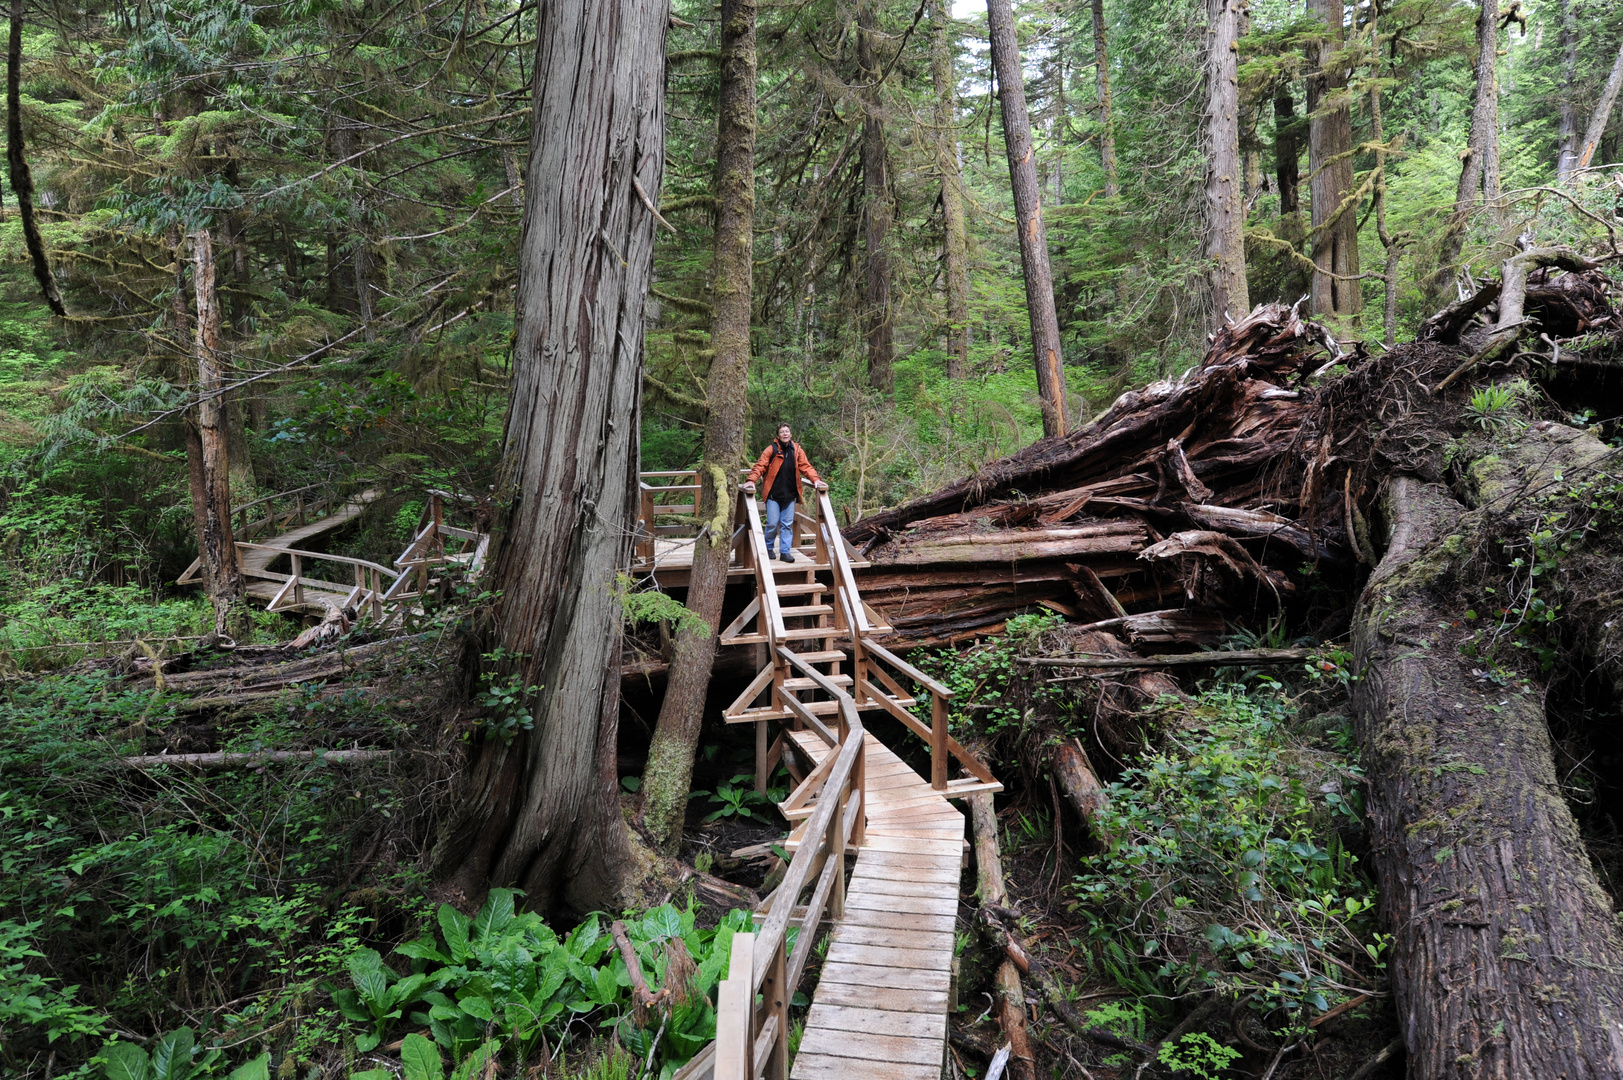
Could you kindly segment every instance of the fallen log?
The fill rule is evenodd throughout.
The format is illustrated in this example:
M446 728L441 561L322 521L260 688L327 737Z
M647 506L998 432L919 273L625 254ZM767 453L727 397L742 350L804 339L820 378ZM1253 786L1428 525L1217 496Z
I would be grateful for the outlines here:
M1600 887L1558 780L1541 696L1474 677L1457 650L1466 635L1448 581L1491 535L1491 515L1468 512L1443 486L1402 474L1391 481L1385 503L1386 549L1354 611L1353 640L1360 678L1353 690L1355 729L1365 751L1372 856L1395 957L1388 967L1412 1077L1563 1077L1574 1080L1623 1076L1623 944L1610 899ZM1519 435L1515 454L1530 467L1579 474L1567 451L1535 427Z
M164 766L178 766L192 768L260 767L267 764L315 760L336 764L356 764L385 759L391 756L392 750L320 750L225 752L141 755L119 758L120 764L133 769L144 770Z
M1108 797L1079 741L1076 745L1063 743L1056 749L1053 764L1053 772L1060 788L1087 827L1098 839L1106 839L1100 834L1096 817L1108 804Z
M1168 654L1144 656L1024 657L1017 658L1018 663L1036 666L1111 669L1156 668L1195 665L1228 665L1242 663L1286 663L1310 658L1317 650L1305 648L1288 649L1219 650L1180 654Z
M1020 1080L1035 1080L1035 1061L1026 1027L1026 1004L1019 971L1013 959L1005 957L999 965L994 982L997 1019L1011 1050L1010 1075ZM1005 907L1008 901L998 846L998 829L991 793L981 792L970 797L974 837L978 895L983 906Z

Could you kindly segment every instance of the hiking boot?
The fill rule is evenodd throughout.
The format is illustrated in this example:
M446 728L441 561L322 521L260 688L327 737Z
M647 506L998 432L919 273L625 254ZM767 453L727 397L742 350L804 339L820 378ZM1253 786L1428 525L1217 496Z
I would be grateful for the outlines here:
M792 563L796 561L796 557L792 551L785 549L780 556L781 561L788 563Z

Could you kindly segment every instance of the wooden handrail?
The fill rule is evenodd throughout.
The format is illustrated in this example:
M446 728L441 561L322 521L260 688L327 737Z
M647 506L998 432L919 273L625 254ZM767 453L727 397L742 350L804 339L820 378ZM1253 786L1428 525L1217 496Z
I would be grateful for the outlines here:
M392 580L400 576L399 572L367 560L299 549L237 541L236 545L237 549L270 551L279 554L298 555L302 557L356 566L386 574Z
M763 605L763 615L770 647L776 649L787 633L777 595L773 571L765 543L763 527L761 523L759 502L754 494L740 490L739 498L744 500L752 550L756 564L759 591Z

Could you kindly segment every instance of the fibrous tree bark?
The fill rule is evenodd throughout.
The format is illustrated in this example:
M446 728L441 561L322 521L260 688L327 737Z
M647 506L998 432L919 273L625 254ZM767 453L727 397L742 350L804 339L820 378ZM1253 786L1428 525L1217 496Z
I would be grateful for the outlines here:
M941 179L941 200L943 219L943 275L946 303L948 374L953 380L968 376L968 258L963 183L956 150L957 123L956 85L951 17L946 0L936 0L932 5L931 71L935 94L934 125L937 164Z
M664 162L663 46L669 15L667 0L607 0L589 5L551 1L539 7L534 70L532 140L520 250L513 379L498 492L500 501L489 573L501 597L491 619L491 639L518 660L499 676L542 688L529 704L535 727L508 742L489 734L475 741L454 812L439 841L436 865L451 887L471 899L493 884L518 884L537 908L566 903L579 911L616 901L627 859L627 840L615 793L621 611L612 594L615 573L629 563L637 490L637 430L645 298L651 279L655 220L637 190L657 200Z
M1035 1080L1034 1058L1026 1025L1027 1007L1019 969L1012 958L1003 958L999 964L995 979L997 1020L1011 1046L1009 1075L1017 1080ZM978 896L983 908L1006 908L1008 900L998 848L998 826L991 794L981 792L970 797L976 859Z
M1113 199L1119 194L1119 181L1109 69L1107 33L1103 0L1092 0L1091 6L1095 69L1095 82L1099 111L1101 164L1105 179L1104 196Z
M25 154L20 109L20 80L23 15L23 0L13 0L10 11L7 63L7 159L9 179L18 204L25 242L36 280L50 310L58 316L66 316L66 310L52 272L36 220L33 203L33 182Z
M1560 45L1562 53L1560 115L1558 132L1556 174L1558 182L1565 182L1572 173L1577 155L1578 129L1576 104L1573 97L1576 79L1579 37L1576 13L1574 9L1575 0L1561 0L1561 24Z
M1206 256L1213 263L1209 272L1212 294L1211 324L1214 330L1228 321L1240 319L1250 311L1246 274L1244 231L1245 205L1240 147L1238 68L1238 41L1246 0L1208 0L1207 100L1204 127L1207 146L1206 199Z
M1041 208L1041 190L1036 173L1034 148L1011 0L988 0L991 60L997 78L1019 242L1045 437L1063 435L1067 431L1064 372L1047 239Z
M675 851L680 841L706 696L713 666L730 559L732 478L744 457L748 405L746 389L751 350L752 266L754 207L754 149L756 126L756 5L754 0L724 0L721 9L721 86L718 115L715 247L711 339L714 354L707 378L704 454L699 469L698 515L707 524L704 536L696 542L686 605L704 620L705 630L679 630L642 787L644 829L658 850Z
M1300 152L1295 127L1294 100L1288 88L1283 87L1276 93L1274 101L1275 125L1275 160L1276 180L1280 201L1280 212L1282 217L1299 213L1299 162Z
M199 228L192 237L196 319L195 351L197 403L195 422L187 422L187 460L194 519L206 587L215 611L216 634L239 633L245 601L245 588L231 527L230 463L225 382L219 356L220 320L212 239L208 228Z
M865 252L864 331L867 345L869 386L888 395L894 387L894 317L891 298L890 232L894 216L888 172L888 156L882 112L882 81L885 73L878 50L880 35L876 0L863 0L857 7L857 48L862 87L864 122L861 150Z
M1355 725L1363 747L1369 786L1367 816L1385 920L1395 930L1389 969L1412 1077L1565 1077L1569 1080L1623 1076L1623 946L1609 898L1599 886L1555 771L1541 695L1477 678L1459 656L1454 638L1464 605L1449 602L1448 580L1485 538L1483 512L1469 513L1445 487L1402 474L1391 479L1385 504L1388 546L1355 611L1353 629L1359 679L1354 688ZM1557 424L1530 431L1521 458L1549 469ZM1592 458L1606 449L1590 437Z
M1497 50L1499 19L1498 0L1481 0L1477 23L1477 57L1475 63L1475 94L1468 143L1462 163L1453 212L1448 221L1440 246L1438 267L1428 290L1434 302L1441 302L1455 271L1462 250L1470 218L1480 198L1493 210L1501 194L1498 131L1498 107Z
M1578 147L1572 170L1578 172L1588 168L1601 139L1608 125L1611 114L1623 85L1623 44L1619 44L1619 50L1600 98L1588 125L1582 141Z
M1307 106L1310 118L1309 147L1312 258L1317 268L1311 283L1312 311L1316 314L1351 315L1362 309L1359 262L1351 116L1346 94L1348 71L1343 56L1342 0L1310 0L1310 11L1321 24L1311 58L1315 69L1307 78Z

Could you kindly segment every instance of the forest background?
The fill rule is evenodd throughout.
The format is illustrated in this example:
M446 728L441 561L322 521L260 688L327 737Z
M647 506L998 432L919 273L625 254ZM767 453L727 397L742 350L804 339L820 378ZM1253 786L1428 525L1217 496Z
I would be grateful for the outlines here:
M170 585L196 554L182 413L196 388L195 320L218 307L235 503L307 485L379 484L388 501L344 553L392 559L421 515L426 488L483 489L495 475L508 397L535 28L531 6L315 0L273 5L187 2L17 6L15 148L27 151L44 248L66 314L52 316L32 275L14 185L4 191L0 307L0 644L13 664L61 655L62 642L205 633L214 622L206 601ZM872 0L811 0L760 6L748 441L763 446L777 421L791 422L851 519L955 479L1034 440L1043 430L999 104L981 7ZM1544 0L1505 7L1436 0L1351 5L1256 2L1239 39L1236 88L1248 299L1302 301L1346 344L1377 352L1452 297L1454 270L1481 275L1533 221L1543 241L1586 229L1580 207L1611 213L1622 125L1605 110L1584 183L1551 191L1606 95L1623 35L1617 0ZM1182 0L1099 0L1015 6L1073 426L1129 388L1181 373L1200 357L1215 324L1207 234L1207 7ZM668 46L666 165L640 420L644 469L685 468L698 460L709 362L719 31L712 8L678 0ZM1460 215L1457 188L1479 98L1482 13L1493 26L1498 200ZM1309 99L1317 117L1345 108L1347 182L1315 201ZM1332 300L1313 296L1323 217L1340 209L1359 252ZM16 895L0 961L25 969L42 897ZM54 840L20 796L4 795L17 851L48 851ZM179 897L133 901L121 917L155 928ZM92 996L115 1013L141 995L104 984ZM218 265L212 294L195 271L200 236ZM134 881L142 855L110 849L102 855ZM299 955L302 974L336 963L336 948ZM256 634L277 640L296 628L259 614ZM145 724L140 703L87 704ZM44 697L35 718L43 728L57 713ZM1308 86L1330 68L1340 86Z

